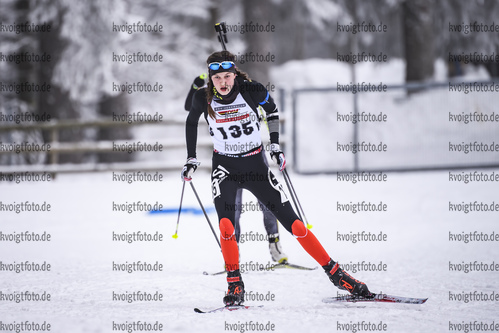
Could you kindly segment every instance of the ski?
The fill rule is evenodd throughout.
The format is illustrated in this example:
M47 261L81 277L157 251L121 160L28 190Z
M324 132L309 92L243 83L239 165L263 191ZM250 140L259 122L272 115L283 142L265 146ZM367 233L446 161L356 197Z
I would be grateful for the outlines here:
M203 271L203 275L212 275L212 276L224 274L227 272L225 270L223 271L211 273L206 271Z
M375 302L392 303L415 304L422 304L426 302L428 298L415 298L396 296L384 294L380 293L381 294L372 294L372 297L365 297L350 295L345 295L341 296L324 298L322 301L325 303L329 303L352 302L352 303L359 302Z
M303 270L315 270L319 267L309 267L293 264L290 263L286 261L282 262L284 263L281 263L273 265L271 269L276 268L287 268Z
M226 306L217 308L210 310L202 310L198 308L194 308L195 313L210 313L228 311L233 311L256 308L263 307L263 305L256 305L252 306L244 305L234 305L230 306Z
M285 268L303 270L315 270L319 267L308 267L289 263L289 262L285 261L284 262L272 265L265 269L264 271L272 271L275 269L281 268ZM211 276L220 275L226 273L226 271L222 271L218 272L210 273L206 271L203 271L203 275L213 275Z

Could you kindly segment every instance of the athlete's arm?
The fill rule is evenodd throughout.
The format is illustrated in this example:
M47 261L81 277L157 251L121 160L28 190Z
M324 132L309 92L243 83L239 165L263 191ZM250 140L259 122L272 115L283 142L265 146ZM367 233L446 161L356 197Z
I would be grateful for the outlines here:
M279 116L278 109L272 97L264 86L260 83L254 81L249 83L250 86L249 91L252 98L254 102L259 104L256 106L261 106L265 112L269 131L270 135L270 142L273 144L279 144Z
M198 124L200 116L203 114L207 107L206 97L204 88L195 91L192 101L192 104L188 115L186 121L186 134L187 156L189 158L196 158L197 134Z
M186 111L190 111L192 104L194 93L205 85L205 79L207 75L208 74L204 73L195 78L191 86L187 96L184 104L184 108Z
M283 171L286 165L286 159L279 145L279 116L277 107L273 99L263 85L257 82L250 82L250 93L253 100L259 104L264 110L266 114L267 123L269 131L271 144L270 151L270 156L279 167L280 171Z

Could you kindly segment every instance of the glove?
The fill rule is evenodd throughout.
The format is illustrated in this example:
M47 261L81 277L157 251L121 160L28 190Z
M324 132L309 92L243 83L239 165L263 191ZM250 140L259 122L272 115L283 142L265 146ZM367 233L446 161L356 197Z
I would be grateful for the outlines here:
M192 87L196 90L197 90L205 85L205 80L207 77L207 75L208 74L204 73L195 78Z
M181 173L181 177L183 181L191 181L191 176L195 171L200 164L200 162L198 162L196 158L188 158L186 163L183 168Z
M283 153L281 149L280 148L279 144L271 144L270 149L270 154L271 158L275 163L279 165L279 170L282 171L284 170L286 163L286 161Z

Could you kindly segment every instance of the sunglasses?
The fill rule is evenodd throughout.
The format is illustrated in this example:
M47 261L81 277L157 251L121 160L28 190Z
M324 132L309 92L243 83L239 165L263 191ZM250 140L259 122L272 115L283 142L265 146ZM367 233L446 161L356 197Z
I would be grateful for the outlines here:
M235 63L231 61L225 61L221 62L213 62L208 65L209 69L214 70L219 70L220 66L221 67L224 69L228 69L236 65L235 64Z

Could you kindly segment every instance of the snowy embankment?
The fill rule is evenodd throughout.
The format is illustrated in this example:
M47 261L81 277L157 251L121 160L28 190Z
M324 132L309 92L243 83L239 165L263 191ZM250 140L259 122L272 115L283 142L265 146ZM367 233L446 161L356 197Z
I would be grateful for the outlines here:
M164 331L194 332L219 332L227 330L227 324L272 323L276 332L300 332L318 329L340 332L341 325L361 321L386 324L389 332L414 332L447 331L450 324L476 320L488 323L497 318L497 301L472 301L465 303L462 293L498 293L497 272L476 272L450 271L450 265L477 261L486 264L497 261L498 242L450 241L450 235L472 232L497 233L497 212L451 212L448 205L472 202L492 203L497 192L494 184L451 182L447 171L409 174L390 173L384 183L343 182L332 176L291 176L314 232L332 257L349 266L352 275L366 282L373 291L418 297L431 297L423 306L386 304L348 305L323 304L320 299L337 293L320 268L314 271L278 270L271 272L254 272L256 264L267 265L270 259L266 242L250 241L241 244L241 262L249 270L243 275L248 293L273 296L273 301L248 301L247 304L263 304L264 308L251 311L202 315L193 312L194 307L219 307L226 287L225 276L203 276L202 271L218 272L223 266L221 254L203 215L181 214L178 240L171 237L175 230L176 214L129 213L113 211L113 204L143 202L162 204L164 209L177 209L182 185L177 174L167 174L161 183L133 183L113 182L111 173L58 177L54 182L34 184L3 184L3 204L28 201L51 203L51 211L46 213L2 212L2 234L26 232L51 233L51 242L0 242L3 264L26 261L52 264L49 272L2 272L2 294L14 294L26 291L51 294L51 302L0 302L3 323L30 321L51 323L53 332L111 332L114 324L141 321L162 323ZM292 262L303 265L317 265L281 227L283 247ZM361 201L387 204L386 212L340 212L337 205ZM138 231L162 235L164 240L157 242L126 242L113 240L113 233L121 235ZM159 271L129 273L113 270L113 263L125 264L139 261L164 266ZM260 212L251 211L242 214L242 231L264 234ZM205 205L211 207L208 173L201 171L194 176L196 187ZM344 241L346 235L363 231L386 234L386 242ZM162 301L128 303L117 298L138 291L162 295ZM184 208L199 208L192 191L186 186ZM380 263L386 265L384 271L363 271ZM245 194L245 202L255 202L249 194ZM212 224L217 220L215 214L210 213ZM454 301L451 295L461 295Z

